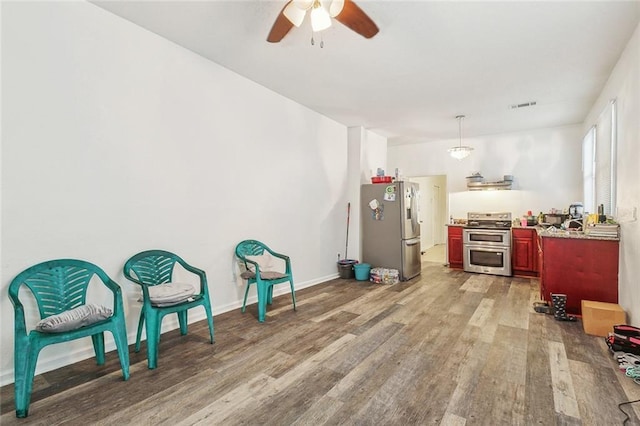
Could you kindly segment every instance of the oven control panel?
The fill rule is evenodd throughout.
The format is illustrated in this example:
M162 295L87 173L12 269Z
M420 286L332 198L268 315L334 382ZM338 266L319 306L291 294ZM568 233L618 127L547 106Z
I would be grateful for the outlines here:
M468 214L468 219L479 220L507 220L511 221L512 216L510 212L496 213L479 213L473 212Z
M489 229L500 228L502 229L511 228L512 216L510 212L485 213L477 212L469 212L467 215L467 226L477 228L485 228Z

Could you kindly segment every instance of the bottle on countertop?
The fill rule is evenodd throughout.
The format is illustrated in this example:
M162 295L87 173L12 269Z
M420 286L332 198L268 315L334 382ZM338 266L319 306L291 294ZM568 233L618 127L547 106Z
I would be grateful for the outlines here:
M526 226L535 226L537 219L533 216L532 211L528 210L526 216Z
M544 222L544 213L541 211L538 216L537 220L538 224L543 224Z

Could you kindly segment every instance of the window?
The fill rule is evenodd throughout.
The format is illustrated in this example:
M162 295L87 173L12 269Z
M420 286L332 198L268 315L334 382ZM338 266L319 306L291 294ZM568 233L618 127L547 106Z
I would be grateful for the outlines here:
M583 186L585 211L592 213L597 212L597 206L602 204L606 215L613 214L616 203L615 191L616 145L616 105L615 100L609 103L596 122L595 126L591 128L583 140Z
M582 143L582 158L583 162L582 166L583 176L583 195L584 212L596 212L595 191L595 158L594 154L596 131L595 125L589 129L589 130Z

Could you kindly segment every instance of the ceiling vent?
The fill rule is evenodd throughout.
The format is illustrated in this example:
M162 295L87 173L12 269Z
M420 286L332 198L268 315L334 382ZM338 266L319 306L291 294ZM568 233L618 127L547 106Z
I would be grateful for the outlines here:
M510 105L510 109L516 109L528 107L533 106L534 106L538 103L535 101L532 101L524 103Z

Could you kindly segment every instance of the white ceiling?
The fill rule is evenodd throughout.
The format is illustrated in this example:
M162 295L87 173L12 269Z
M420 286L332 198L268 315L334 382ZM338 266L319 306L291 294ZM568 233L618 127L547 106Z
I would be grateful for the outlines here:
M176 43L307 107L348 126L361 126L389 138L389 145L421 142L458 137L457 114L467 115L463 125L464 136L476 136L581 123L597 96L640 20L640 1L539 1L465 2L443 1L355 1L377 24L381 31L372 39L365 39L336 21L332 27L322 33L325 48L310 44L311 32L308 20L299 28L294 28L280 43L272 44L265 41L273 22L286 1L245 0L225 1L146 1L92 1L97 5ZM537 101L534 107L511 109L509 105Z

